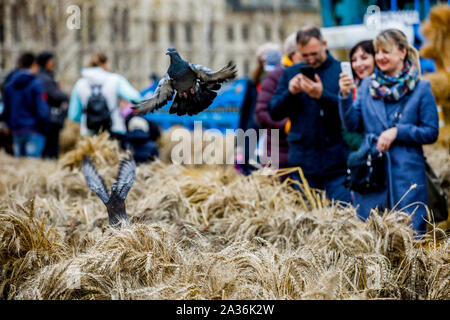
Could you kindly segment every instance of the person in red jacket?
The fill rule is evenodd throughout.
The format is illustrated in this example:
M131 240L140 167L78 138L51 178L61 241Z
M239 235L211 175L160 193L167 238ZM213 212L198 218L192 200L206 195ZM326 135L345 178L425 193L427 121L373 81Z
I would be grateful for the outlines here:
M271 136L270 129L276 129L280 130L279 135L279 168L286 168L288 161L288 149L287 134L289 131L290 121L287 117L278 121L273 120L269 112L268 105L277 87L278 83L285 68L297 63L301 62L301 56L298 51L296 40L296 32L286 38L283 47L284 55L279 66L267 74L261 84L261 88L257 98L255 110L256 118L262 128L268 129L267 134L267 139L266 143L267 149L267 156L271 157Z

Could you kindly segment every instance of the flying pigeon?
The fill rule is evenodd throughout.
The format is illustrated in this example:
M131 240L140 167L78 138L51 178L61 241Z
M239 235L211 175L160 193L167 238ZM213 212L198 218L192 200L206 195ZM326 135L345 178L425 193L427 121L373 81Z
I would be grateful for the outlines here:
M83 155L82 164L82 170L87 182L88 187L95 192L105 205L107 209L109 221L109 224L114 227L118 227L123 223L129 221L126 211L125 202L127 195L135 180L135 171L136 165L133 158L122 160L120 164L116 181L111 188L111 193L109 195L104 182L97 172L95 167L89 158Z
M172 115L175 113L180 116L185 114L194 115L204 110L211 105L214 99L218 95L216 91L220 89L223 82L236 78L236 67L234 63L230 61L227 65L218 71L214 71L198 64L193 64L183 60L175 48L169 47L166 53L170 58L170 64L167 72L159 82L157 87L152 97L148 99L135 104L133 108L137 114L144 114L160 108L166 104L174 95L176 90L176 95L169 111Z

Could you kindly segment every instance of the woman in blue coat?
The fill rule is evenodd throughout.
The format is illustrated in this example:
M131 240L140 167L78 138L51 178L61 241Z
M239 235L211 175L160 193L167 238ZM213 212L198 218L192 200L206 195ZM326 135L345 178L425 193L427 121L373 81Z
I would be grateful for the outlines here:
M355 193L355 201L358 206L358 214L364 221L370 215L370 209L378 207L381 211L394 208L410 213L412 228L420 234L426 233L426 224L427 186L425 170L425 161L421 145L435 143L439 132L437 106L428 81L420 80L420 74L417 51L408 44L406 36L400 31L395 29L389 29L380 33L374 41L377 67L372 75L363 80L358 90L355 102L349 93L354 87L352 78L342 73L339 80L340 90L339 109L341 119L346 130L352 131L363 130L365 137L362 147L370 147L375 152L385 152L386 188L382 191L363 194ZM394 122L395 114L402 110L400 118Z

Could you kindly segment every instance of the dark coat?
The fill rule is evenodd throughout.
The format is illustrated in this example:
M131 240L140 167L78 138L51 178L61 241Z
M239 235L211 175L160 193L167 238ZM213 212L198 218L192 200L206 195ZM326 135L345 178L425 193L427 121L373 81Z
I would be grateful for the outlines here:
M300 72L303 63L292 66L286 69L282 75L275 93L269 105L270 114L274 120L281 120L288 116L291 121L291 129L287 138L289 143L288 166L300 166L306 175L329 176L342 174L346 172L346 162L349 151L342 137L341 130L341 123L338 110L339 75L341 71L340 62L327 53L327 59L315 70L323 83L323 92L321 98L317 99L312 98L303 92L294 95L289 92L289 81Z
M0 90L1 90L0 94L2 103L4 100L5 93L4 91L7 84L13 77L15 73L19 71L21 69L15 68L17 69L14 69L6 75L4 79L0 85ZM3 110L0 114L0 121L3 122L8 122L5 116L6 116L4 111Z
M256 118L262 128L269 129L267 133L267 155L271 156L271 134L270 129L279 129L279 164L280 168L286 167L288 163L288 144L287 137L285 133L285 128L288 117L278 121L273 120L270 114L268 106L271 99L276 89L281 76L284 71L284 67L280 66L265 76L261 84L261 89L258 95L255 110Z
M4 90L4 89L7 83L12 79L16 72L17 74L17 72L21 70L17 68L15 69L14 69L6 75L2 84L2 88L1 89L3 94Z
M249 129L253 129L258 130L260 126L256 120L254 112L255 112L255 108L258 92L256 84L252 80L248 79L246 83L245 93L240 110L240 113L238 127L239 128L245 131Z
M38 78L27 70L18 70L5 85L5 95L4 99L5 109L4 113L5 119L9 126L13 134L17 133L34 132L44 133L48 130L49 116L49 108L45 98L46 98L43 86Z
M124 149L131 149L135 162L138 163L148 162L153 160L159 156L158 148L154 140L150 140L148 132L145 132L141 130L133 130L133 131L126 133L124 139Z
M126 118L127 133L123 136L123 147L126 149L131 149L134 159L138 163L149 162L153 160L159 156L159 152L156 140L160 137L161 133L158 125L154 122L149 120L142 116L131 115ZM146 131L139 129L130 130L129 125L129 121L134 117L138 117L143 119L147 122L150 130Z
M392 126L394 114L404 103L402 115L396 126L398 130L397 136L387 153L387 192L360 195L356 198L362 210L367 212L370 210L369 203L372 207L386 202L389 209L397 204L403 196L408 193L396 207L400 209L414 202L428 204L427 193L427 184L425 172L425 162L422 148L422 144L429 144L437 141L439 130L437 106L429 82L425 80L420 80L412 92L398 102L394 103L389 103L371 97L369 92L370 78L366 78L362 82L357 92L357 97L354 102L350 96L344 99L339 99L340 114L345 128L351 131L362 129L365 135L372 134L377 136ZM412 220L417 230L424 229L424 222L420 219L426 216L426 210L421 204ZM416 210L415 205L405 209L409 212ZM412 184L417 184L416 188L407 193ZM369 147L376 148L376 141ZM370 143L364 139L363 144Z

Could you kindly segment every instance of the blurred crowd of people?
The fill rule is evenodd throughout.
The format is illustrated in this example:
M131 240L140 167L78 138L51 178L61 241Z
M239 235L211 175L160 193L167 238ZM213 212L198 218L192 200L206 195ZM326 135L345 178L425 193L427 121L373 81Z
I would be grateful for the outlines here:
M108 131L111 138L117 140L122 148L131 150L137 163L152 161L159 153L156 141L160 135L159 126L144 117L133 115L130 102L139 101L150 94L156 89L157 79L155 75L151 75L151 84L141 92L137 91L123 76L109 71L108 57L99 51L93 54L88 67L81 70L81 75L69 96L55 79L55 57L53 53L46 51L36 55L31 52L25 52L18 59L16 68L5 77L1 85L0 138L1 147L11 154L17 157L58 158L60 149L59 142L60 132L63 128L67 118L80 124L80 136L96 134L102 131Z
M17 63L17 67L6 76L1 89L3 104L1 116L2 124L2 144L12 153L16 156L45 157L56 157L58 153L58 138L62 125L57 118L62 118L67 109L69 98L55 81L53 72L55 66L53 54L49 52L43 52L36 56L31 51L21 55Z
M426 210L423 204L428 204L425 165L422 145L436 142L439 133L437 106L428 81L420 79L421 70L417 50L409 44L405 35L397 29L384 30L375 38L357 43L350 51L349 58L351 73L343 72L341 63L329 51L318 27L306 26L286 38L282 47L273 43L267 43L259 47L256 53L256 67L246 85L238 126L242 130L268 129L267 134L258 138L267 149L267 156L271 155L271 130L279 130L279 168L301 167L310 187L325 190L327 198L354 204L361 219L367 219L371 209L378 207L381 211L398 207L412 214L412 226L420 235L426 231ZM15 69L5 78L1 90L3 105L1 112L1 142L9 152L17 156L58 158L59 134L67 118L80 124L80 136L90 135L105 130L125 149L130 149L137 163L150 161L159 155L155 140L161 135L157 124L133 113L131 103L150 97L156 88L158 79L155 75L151 76L149 87L139 92L122 76L110 71L107 56L99 52L93 54L88 67L84 68L69 97L54 78L55 58L51 52L43 52L36 56L32 53L22 53ZM380 190L363 193L349 190L345 185L348 169L347 161L351 151L366 150L387 154L384 170L386 174L386 186ZM255 168L250 161L255 150L251 150L247 139L244 146L237 146L237 161L237 170L248 176ZM291 178L300 181L300 177L297 171Z

